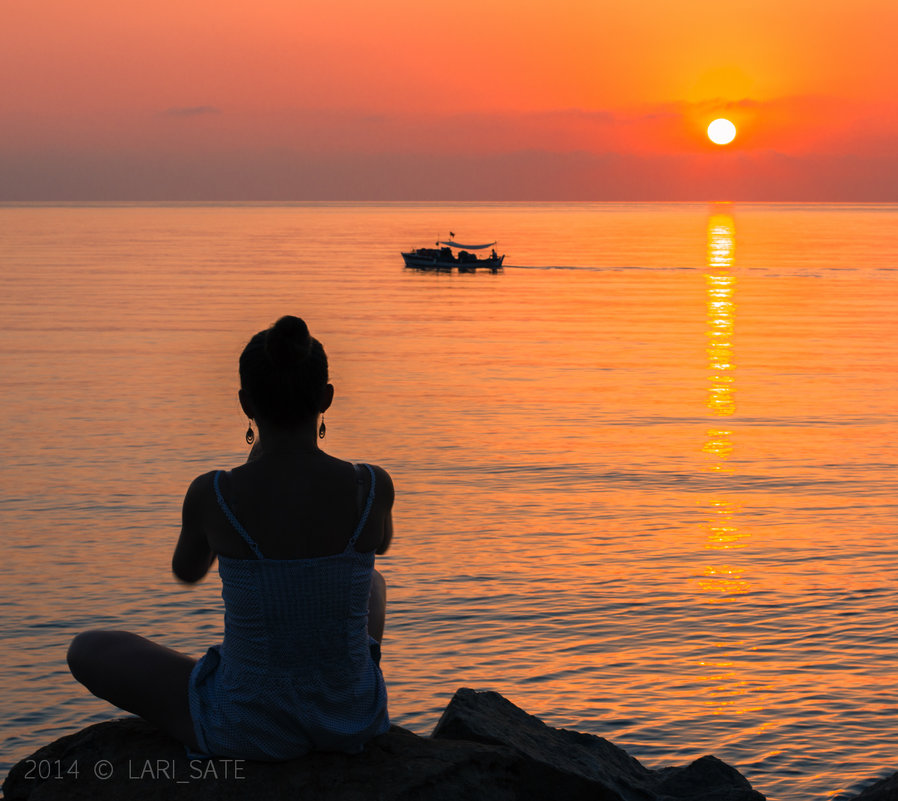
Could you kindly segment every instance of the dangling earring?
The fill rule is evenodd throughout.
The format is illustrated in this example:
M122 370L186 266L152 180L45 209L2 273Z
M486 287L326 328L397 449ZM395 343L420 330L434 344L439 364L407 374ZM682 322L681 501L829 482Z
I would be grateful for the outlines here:
M325 423L323 417L321 423L319 427L318 434L319 439L323 439L326 434L326 428Z
M248 424L248 428L245 435L246 444L251 445L254 443L255 437L250 420Z

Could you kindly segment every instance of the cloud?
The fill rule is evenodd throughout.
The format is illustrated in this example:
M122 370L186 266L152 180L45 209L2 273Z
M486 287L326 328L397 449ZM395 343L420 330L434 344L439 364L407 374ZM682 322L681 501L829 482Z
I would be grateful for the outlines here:
M0 123L0 200L662 200L897 201L898 161L894 146L898 120L884 114L863 124L875 110L835 98L808 96L695 103L656 103L624 108L449 114L373 113L361 110L282 109L259 111L229 108L226 114L212 106L183 107L107 121L100 136L91 131L45 125L32 136L3 139L5 130ZM721 149L709 143L704 129L718 115L732 118L740 132L733 146Z
M422 201L472 200L487 201L531 200L704 201L708 200L890 202L898 201L898 155L801 156L773 151L720 154L645 154L527 151L487 154L423 154L406 152L314 155L260 148L253 151L162 156L139 152L45 153L30 159L0 160L0 201L82 200L185 201L417 200Z
M265 142L271 147L316 154L375 154L395 151L431 155L497 154L526 151L675 155L705 152L710 146L705 132L709 122L720 115L732 119L740 133L731 149L756 152L776 149L792 153L833 152L835 141L850 141L856 144L838 148L839 152L863 151L851 121L859 116L860 109L848 109L840 99L819 97L786 97L767 100L744 98L734 101L672 102L613 108L583 108L455 113L379 113L348 109L280 109L260 113L231 111L216 122L214 139L204 130L201 147L240 147Z

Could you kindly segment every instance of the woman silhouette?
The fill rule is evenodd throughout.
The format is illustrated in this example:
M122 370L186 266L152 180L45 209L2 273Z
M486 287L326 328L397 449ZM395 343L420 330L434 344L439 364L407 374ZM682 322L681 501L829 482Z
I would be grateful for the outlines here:
M318 417L330 407L333 397L324 350L300 318L288 316L253 337L240 356L240 404L260 433L247 463L227 472L213 471L195 478L185 496L181 532L171 564L177 578L190 584L204 577L217 556L225 610L225 639L197 660L130 632L94 630L76 635L68 650L71 673L95 695L144 718L183 742L192 754L264 760L285 760L316 750L359 752L367 740L389 729L385 687L379 664L385 612L385 582L374 568L375 554L385 553L392 536L393 485L387 472L377 467L341 461L323 452L317 445L325 430Z

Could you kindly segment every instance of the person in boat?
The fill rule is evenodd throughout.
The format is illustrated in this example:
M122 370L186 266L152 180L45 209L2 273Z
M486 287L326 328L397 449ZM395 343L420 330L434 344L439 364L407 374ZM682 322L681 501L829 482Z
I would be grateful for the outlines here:
M198 660L130 632L97 630L80 633L71 643L67 657L72 674L95 695L148 720L186 745L189 755L286 761L314 750L359 752L370 738L389 730L386 689L379 664L385 617L386 582L374 568L375 556L386 551L392 537L393 485L389 475L380 467L343 461L325 453L318 445L326 430L321 416L334 401L325 352L300 318L288 316L253 336L241 355L239 401L250 422L246 439L252 444L254 420L260 433L246 463L229 471L206 472L191 483L184 500L181 532L172 559L173 572L183 583L199 582L218 558L225 612L225 638Z

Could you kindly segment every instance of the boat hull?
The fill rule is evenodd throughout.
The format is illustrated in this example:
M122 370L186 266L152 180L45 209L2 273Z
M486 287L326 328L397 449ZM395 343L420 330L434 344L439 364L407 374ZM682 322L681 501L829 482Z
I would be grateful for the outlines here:
M448 258L440 252L427 252L428 248L422 251L402 252L402 256L406 267L411 269L435 271L451 271L455 269L461 272L474 272L479 269L497 272L502 268L504 256L483 258L479 259L475 257L465 260L454 258Z

